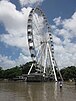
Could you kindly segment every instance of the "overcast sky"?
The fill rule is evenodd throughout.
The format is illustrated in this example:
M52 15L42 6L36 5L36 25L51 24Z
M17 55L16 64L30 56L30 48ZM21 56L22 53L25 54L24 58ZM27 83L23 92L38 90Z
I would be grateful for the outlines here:
M4 68L5 69L12 67L17 65L24 64L30 60L31 60L29 50L28 51L27 34L26 27L27 23L28 15L31 8L29 7L34 7L38 4L39 4L41 8L42 8L46 15L49 23L51 26L52 30L52 34L54 43L55 55L56 60L59 67L60 68L73 65L76 66L76 0L0 0L0 66Z

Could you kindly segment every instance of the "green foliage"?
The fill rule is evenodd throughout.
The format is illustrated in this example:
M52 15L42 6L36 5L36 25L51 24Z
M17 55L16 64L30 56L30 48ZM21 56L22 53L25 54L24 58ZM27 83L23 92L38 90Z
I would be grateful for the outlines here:
M71 66L66 68L61 69L61 71L60 71L62 75L64 80L75 79L76 77L76 67L75 66Z
M1 66L0 69L0 78L3 78L3 71Z
M14 78L18 76L21 76L23 74L27 74L33 62L29 62L24 65L17 66L6 70L2 70L2 67L0 67L0 76L1 80L3 77L3 79L7 78L5 79L10 79ZM75 66L71 66L66 68L61 69L61 71L60 71L64 80L75 79L76 79L76 67ZM34 66L31 72L34 73L32 72L36 72L35 68L38 68ZM57 75L58 75L58 74L57 73Z
M5 78L3 79L7 78L6 79L8 78L11 79L18 76L22 75L22 72L21 67L16 66L16 67L11 68L6 70L1 70L0 74L0 78Z
M28 73L31 66L33 62L28 62L24 65L22 67L21 65L22 71L23 74L27 74ZM32 73L35 72L35 66L33 66L31 73L32 71Z
M21 66L21 64L18 68L18 66L5 70L2 70L1 66L0 68L0 78L3 79L1 78L6 79L12 79L18 76L21 76L23 74L27 74L33 62L30 62L26 63L26 64ZM35 72L35 68L34 66L31 72Z

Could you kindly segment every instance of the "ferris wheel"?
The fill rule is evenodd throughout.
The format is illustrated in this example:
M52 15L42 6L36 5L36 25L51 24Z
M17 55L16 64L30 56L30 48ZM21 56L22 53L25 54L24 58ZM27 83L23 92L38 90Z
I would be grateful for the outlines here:
M28 43L29 49L31 56L32 60L34 61L31 66L28 72L28 75L32 74L31 73L31 71L33 67L38 67L34 70L37 70L33 73L37 74L39 73L43 75L43 77L50 75L53 75L55 80L56 81L57 81L57 77L56 70L58 70L58 68L56 62L54 58L54 48L52 36L51 29L50 25L49 25L46 17L44 13L39 7L35 7L35 8L31 10L28 17L27 28L27 33Z

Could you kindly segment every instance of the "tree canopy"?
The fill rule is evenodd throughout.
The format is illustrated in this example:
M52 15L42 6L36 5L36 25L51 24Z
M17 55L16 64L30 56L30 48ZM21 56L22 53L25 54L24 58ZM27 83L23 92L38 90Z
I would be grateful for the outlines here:
M14 78L18 76L21 76L23 74L27 74L32 64L32 62L29 62L23 65L18 66L5 70L2 69L2 67L0 67L0 79L10 79ZM64 80L75 79L76 79L76 67L74 66L70 66L65 68L64 68L60 70L61 73ZM35 67L34 67L31 72L35 72Z
M76 79L76 67L74 66L69 66L71 67L67 67L60 70L61 73L64 80L75 79Z

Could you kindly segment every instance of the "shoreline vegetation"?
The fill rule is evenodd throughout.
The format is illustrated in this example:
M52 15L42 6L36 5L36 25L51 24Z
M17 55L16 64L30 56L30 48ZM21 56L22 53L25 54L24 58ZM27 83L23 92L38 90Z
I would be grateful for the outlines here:
M33 62L29 62L24 65L16 66L12 68L4 70L3 71L3 67L0 67L0 80L22 80L23 78L22 79L23 75L26 75L27 74L32 63ZM75 81L76 83L76 67L74 66L68 66L70 67L65 67L60 70L61 73L64 81ZM33 72L36 70L34 69L31 71Z

